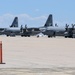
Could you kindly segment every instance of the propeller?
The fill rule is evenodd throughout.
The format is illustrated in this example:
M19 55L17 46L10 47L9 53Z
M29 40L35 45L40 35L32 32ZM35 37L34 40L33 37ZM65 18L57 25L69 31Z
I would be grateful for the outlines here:
M55 26L58 27L58 25L59 24L55 23Z
M27 24L25 24L25 29L27 29Z
M23 29L23 26L21 25L20 30L22 33Z
M75 24L72 24L72 29L74 29Z
M66 31L67 31L69 26L67 23L65 27Z

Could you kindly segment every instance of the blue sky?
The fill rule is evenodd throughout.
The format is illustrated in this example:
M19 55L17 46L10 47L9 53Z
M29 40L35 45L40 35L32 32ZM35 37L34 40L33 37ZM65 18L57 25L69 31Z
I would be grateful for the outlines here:
M75 23L75 0L0 0L0 27L8 27L11 23L14 17L17 16L19 17L19 25L24 24L22 25L27 24L29 25L27 26L33 27L33 26L37 27L42 26L45 22L49 14L53 14L53 19L55 24L56 21L59 25L62 25L68 23L68 24Z

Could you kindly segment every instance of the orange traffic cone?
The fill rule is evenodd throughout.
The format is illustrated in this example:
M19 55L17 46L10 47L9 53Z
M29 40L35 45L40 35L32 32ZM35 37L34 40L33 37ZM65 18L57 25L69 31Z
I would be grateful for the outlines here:
M0 64L4 64L2 58L2 41L0 41Z

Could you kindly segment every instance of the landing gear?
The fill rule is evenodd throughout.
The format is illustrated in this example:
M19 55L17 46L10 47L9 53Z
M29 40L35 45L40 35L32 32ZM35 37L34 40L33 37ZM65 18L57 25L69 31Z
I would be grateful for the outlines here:
M67 36L64 37L67 38Z
M56 37L56 32L54 31L50 32L49 31L48 38Z
M39 38L39 35L37 35L37 38Z
M30 37L30 35L27 36Z
M10 35L5 35L8 37Z
M21 35L21 37L30 37L30 35Z
M51 38L53 36L48 35L48 38Z

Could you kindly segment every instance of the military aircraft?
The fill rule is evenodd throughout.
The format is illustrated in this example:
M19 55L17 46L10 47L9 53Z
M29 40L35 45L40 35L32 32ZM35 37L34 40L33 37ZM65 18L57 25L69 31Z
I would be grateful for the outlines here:
M35 27L29 28L28 28L26 24L24 29L23 27L23 30L21 34L21 36L25 36L25 37L38 34L40 33L48 27L52 27L53 26L53 22L52 15L51 13L48 17L48 18L44 26L36 28Z
M13 29L17 29L18 27L18 17L15 17L12 23L9 28L0 28L0 35L4 35L4 34L8 36L9 35L13 34L12 31Z
M9 27L11 28L18 27L18 17L15 17L12 23ZM0 31L4 30L6 28L0 28Z
M43 31L42 32L43 34L48 36L50 38L51 37L60 36L69 37L73 37L73 33L75 33L75 27L74 29L75 24L72 24L72 27L68 27L70 26L67 24L64 26L58 26L56 23L55 26L51 27L53 26L49 27L48 27Z
M43 31L42 32L43 34L48 36L49 37L53 37L54 35L54 37L58 35L59 36L64 35L65 29L66 28L54 27L48 27Z

